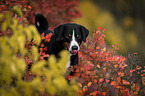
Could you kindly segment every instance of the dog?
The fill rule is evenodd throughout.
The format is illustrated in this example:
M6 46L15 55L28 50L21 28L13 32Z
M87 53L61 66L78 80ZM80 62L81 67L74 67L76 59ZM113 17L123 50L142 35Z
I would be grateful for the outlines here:
M54 32L53 32L47 29L50 27L48 27L48 23L45 17L41 14L37 14L35 18L35 23L36 27L40 34L44 33L43 32L47 35L47 34L52 33L53 35L51 39L51 40L47 46L48 48L47 47L47 52L49 55L54 54L58 59L59 57L59 53L63 50L68 50L69 52L69 61L67 65L66 64L67 69L69 66L73 66L78 65L78 53L80 49L80 44L81 46L82 42L86 42L86 39L89 34L88 28L87 30L84 26L78 24L72 23L68 23L60 25L54 29Z

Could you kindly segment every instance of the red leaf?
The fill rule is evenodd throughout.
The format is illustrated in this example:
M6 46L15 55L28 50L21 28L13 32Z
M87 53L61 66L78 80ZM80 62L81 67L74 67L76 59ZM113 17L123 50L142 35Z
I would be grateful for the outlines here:
M96 28L99 30L101 30L101 27Z
M41 47L44 47L44 44L42 42Z
M123 81L123 85L130 85L130 82L125 81L127 80L121 80Z
M104 79L100 78L102 79L99 79L99 83L103 82Z

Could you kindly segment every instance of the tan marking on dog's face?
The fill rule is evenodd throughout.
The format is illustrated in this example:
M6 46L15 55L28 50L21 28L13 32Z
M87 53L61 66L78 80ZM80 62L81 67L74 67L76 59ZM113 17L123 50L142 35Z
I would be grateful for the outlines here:
M67 51L70 45L68 42L64 42L63 45L64 46Z

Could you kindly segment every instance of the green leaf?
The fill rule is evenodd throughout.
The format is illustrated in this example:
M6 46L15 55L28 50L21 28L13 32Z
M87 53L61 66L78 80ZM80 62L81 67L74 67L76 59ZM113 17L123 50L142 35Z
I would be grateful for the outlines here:
M24 16L23 15L21 10L20 7L16 6L14 6L12 10L14 12L20 17Z

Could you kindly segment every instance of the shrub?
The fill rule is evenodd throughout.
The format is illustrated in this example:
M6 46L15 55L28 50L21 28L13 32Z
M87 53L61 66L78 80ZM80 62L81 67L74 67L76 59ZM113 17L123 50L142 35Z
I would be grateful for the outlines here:
M30 21L26 23L34 24L35 20L34 22L34 15L38 13L40 13L44 15L46 18L47 16L47 20L49 23L49 27L52 29L58 25L63 23L72 21L73 18L76 18L81 16L81 12L77 8L79 4L79 0L5 0L7 1L4 0L0 1L1 6L2 5L0 9L0 12L6 12L7 10L11 10L11 9L14 5L18 5L22 10L24 14L24 19Z
M81 52L79 52L80 63L79 66L75 67L77 68L76 72L78 73L74 74L79 77L79 81L78 85L80 86L80 91L79 89L80 95L87 96L85 95L104 96L117 96L115 95L123 96L121 95L126 96L131 95L131 96L144 94L141 90L145 89L144 88L144 81L141 80L144 78L143 72L144 73L145 72L144 68L140 68L142 67L136 65L136 67L134 68L128 65L129 58L127 58L121 55L120 56L115 54L115 50L120 50L114 45L112 45L113 49L114 49L113 52L111 52L107 51L106 45L104 39L105 35L103 34L105 30L106 29L101 30L101 27L98 27L98 32L97 30L94 34L93 32L93 40L92 37L87 39L89 39L87 43L88 44L84 44L81 49ZM135 60L136 53L133 55L134 57ZM133 63L137 62L132 60L131 62Z
M64 76L66 72L66 68L65 68L67 60L66 57L68 56L66 51L61 52L60 55L61 55L61 59L57 62L54 56L50 56L49 60L39 59L38 47L41 41L41 40L40 36L35 27L36 26L30 25L26 25L26 24L19 21L17 20L22 17L22 13L18 6L14 6L16 7L13 7L12 11L7 12L4 14L0 14L1 27L0 30L0 67L0 95L6 95L4 96L15 95L15 96L22 95L26 96L39 95L56 95L63 96L65 95L70 96L75 95L78 89L77 85L73 81L70 85L68 82L65 78ZM30 63L33 64L31 72L28 72L27 68L27 64L29 65ZM35 40L32 42L30 41Z

